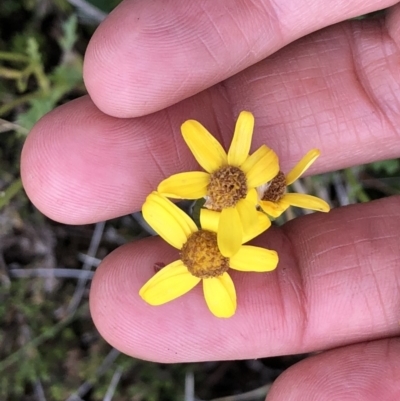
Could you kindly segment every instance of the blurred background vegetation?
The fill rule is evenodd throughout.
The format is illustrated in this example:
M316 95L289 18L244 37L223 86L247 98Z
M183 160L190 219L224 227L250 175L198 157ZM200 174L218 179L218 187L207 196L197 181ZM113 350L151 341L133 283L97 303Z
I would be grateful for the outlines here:
M19 158L24 139L35 122L43 115L57 106L86 93L82 78L82 59L88 42L97 25L121 0L1 0L0 5L0 284L0 400L33 400L106 401L205 400L263 400L271 382L287 367L299 360L302 356L281 357L247 361L165 365L140 361L121 354L103 341L93 325L88 310L88 290L93 271L103 257L120 245L147 235L138 213L94 225L78 226L62 225L49 220L34 208L24 193L19 175ZM400 193L400 161L396 159L353 168L297 181L295 191L318 194L335 206L365 201ZM291 210L275 224L280 224L305 212Z

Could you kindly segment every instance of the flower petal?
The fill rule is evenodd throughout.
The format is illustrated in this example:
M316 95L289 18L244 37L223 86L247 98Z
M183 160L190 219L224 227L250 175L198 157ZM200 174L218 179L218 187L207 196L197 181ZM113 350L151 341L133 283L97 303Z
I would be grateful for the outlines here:
M239 250L234 256L230 258L230 267L235 270L253 272L265 272L274 270L277 266L279 260L278 255L276 251L248 245L243 245Z
M181 249L190 234L197 231L197 227L191 218L185 213L170 201L156 192L152 192L147 198L142 208L143 216L147 223L168 243L178 249Z
M197 161L207 172L211 173L216 171L222 166L227 165L227 155L220 143L197 121L193 120L188 120L182 124L181 129L184 140L190 149Z
M288 193L283 196L282 201L292 206L324 212L330 212L330 207L328 203L321 199L312 195L295 193Z
M217 233L218 232L218 228L220 216L221 212L215 211L210 209L202 208L200 211L200 224L202 229L205 230Z
M239 214L235 207L230 207L222 210L220 214L220 218L218 226L217 241L219 249L222 255L226 257L230 257L236 253L239 249L242 243L242 238L243 234L241 222Z
M257 219L255 224L254 225L243 232L243 238L242 243L245 243L251 240L259 235L265 231L271 226L271 222L267 215L266 214L261 212L257 212Z
M192 275L180 259L170 264L163 268L147 282L144 285L140 290L139 293L143 300L152 305L161 305L177 298L183 295L189 291L199 283L201 279Z
M310 166L319 156L321 152L317 149L311 149L296 165L286 176L286 184L289 185L291 184L299 178Z
M223 318L228 318L234 315L236 308L236 293L234 284L228 273L224 273L221 276L213 278L203 279L203 291L206 302L210 310L216 317Z
M207 187L210 180L210 175L205 172L200 172L195 171L191 172L186 172L173 175L162 181L158 186L157 191L167 197L182 199L197 199L205 196L207 192Z
M255 204L250 201L246 199L242 199L237 203L236 208L239 214L243 233L243 237L249 232L251 232L253 227L257 224L258 219L257 216L257 212Z
M265 213L261 212L257 212L257 219L254 225L247 230L243 231L243 238L242 242L245 243L256 237L262 233L266 230L271 226L271 221ZM202 229L214 232L217 232L221 213L210 209L201 209L200 214L200 221Z
M262 146L246 159L246 161L241 165L241 169L245 172L247 179L247 184L248 188L254 188L267 182L271 180L278 174L279 170L279 164L278 157L274 151L263 144Z
M251 202L256 206L257 206L258 202L258 196L257 189L255 188L253 188L249 190L248 191L245 199Z
M281 214L285 212L290 205L286 203L281 200L277 202L266 201L260 200L259 202L259 206L261 207L263 211L274 218L278 218Z
M236 123L234 134L231 145L229 149L228 156L228 164L239 167L247 158L250 150L254 126L254 117L252 113L243 110L240 114Z

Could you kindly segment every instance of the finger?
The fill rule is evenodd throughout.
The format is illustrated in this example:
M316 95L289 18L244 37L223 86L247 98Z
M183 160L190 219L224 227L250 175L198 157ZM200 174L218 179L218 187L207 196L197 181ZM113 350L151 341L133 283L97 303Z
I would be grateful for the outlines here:
M209 129L227 149L231 141L236 117L242 109L253 111L256 117L253 150L264 143L273 148L279 156L282 170L287 173L311 148L319 148L322 155L312 167L310 173L322 172L382 159L396 157L400 154L400 78L394 67L400 57L398 50L387 33L383 33L381 21L343 23L300 41L239 75L198 95L158 113L135 119L117 119L101 113L86 97L65 105L44 117L34 128L27 140L23 151L21 171L25 188L33 203L44 213L53 219L72 224L86 223L116 217L139 209L146 195L157 186L162 179L176 172L200 169L179 133L180 126L186 119L196 119ZM358 61L358 68L354 63L355 53Z
M374 341L345 347L325 352L307 359L291 367L281 375L273 385L266 401L329 401L333 400L352 401L389 401L399 399L400 395L399 383L400 379L400 339L387 339L386 340Z
M127 0L114 10L95 32L86 52L84 70L85 83L94 102L105 113L119 117L134 117L158 111L217 83L241 71L298 38L331 24L395 4L395 0L377 0L335 1L335 7L327 7L324 0L314 1L298 0L245 2L241 1L218 2L212 1L187 2L183 0L166 1Z
M281 229L272 228L255 241L256 245L279 251L280 261L276 270L268 273L240 273L229 270L236 287L238 307L235 315L229 319L219 319L213 316L207 308L200 285L186 295L164 305L155 307L145 303L138 295L139 288L154 274L153 264L159 262L168 263L179 258L179 252L164 243L158 238L151 238L121 247L105 259L96 272L91 288L90 299L91 314L99 331L108 342L125 353L139 358L163 362L180 362L214 360L246 359L285 354L302 353L399 333L400 231L400 197L394 197L379 201L337 209L328 214L314 214L293 220Z

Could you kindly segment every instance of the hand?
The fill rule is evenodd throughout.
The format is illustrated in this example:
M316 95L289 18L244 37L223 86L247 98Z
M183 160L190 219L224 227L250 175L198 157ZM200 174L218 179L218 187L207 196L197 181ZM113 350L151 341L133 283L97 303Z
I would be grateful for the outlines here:
M164 178L176 172L199 168L178 131L182 122L190 118L202 122L227 148L238 112L245 109L254 112L256 120L253 149L265 143L279 154L282 171L287 172L310 148L319 148L322 155L309 171L314 174L400 155L400 74L400 5L393 6L386 15L376 19L343 22L312 34L265 58L290 42L322 27L392 5L396 1L338 1L330 8L325 1L238 2L126 1L120 5L98 29L87 50L84 73L91 98L87 96L59 107L39 121L27 139L22 156L22 178L30 200L50 218L69 224L84 224L112 218L139 210L147 194ZM98 269L91 288L90 304L94 321L104 338L123 352L144 359L166 362L251 358L341 348L323 352L296 365L283 374L274 385L267 400L393 400L399 398L400 342L390 338L399 334L400 230L399 196L298 218L282 227L270 229L254 243L279 251L280 263L272 274L232 273L238 296L238 309L233 319L217 319L209 313L199 288L166 305L152 308L140 299L137 291L153 273L154 262L168 263L176 258L176 250L155 237L123 246L107 257Z

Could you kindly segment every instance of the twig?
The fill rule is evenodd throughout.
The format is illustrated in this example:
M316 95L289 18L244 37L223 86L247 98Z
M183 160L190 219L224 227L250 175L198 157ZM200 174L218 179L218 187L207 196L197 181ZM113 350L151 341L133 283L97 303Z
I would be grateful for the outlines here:
M37 380L34 385L34 391L37 401L46 401L44 390L42 384L40 380Z
M340 174L338 172L334 172L333 175L333 185L334 185L339 204L341 206L349 205L351 203L346 189L344 185L343 184Z
M13 130L19 130L26 134L29 132L27 129L18 124L0 118L0 133L5 132L7 132Z
M53 269L43 268L32 268L30 269L11 269L9 272L9 276L17 278L46 277L69 278L91 280L95 272L78 269L58 268Z
M272 384L268 384L261 387L251 391L244 393L236 395L218 398L216 398L209 401L254 401L264 399L270 389L271 385Z
M108 15L102 11L88 2L84 0L68 0L68 2L77 8L78 14L79 14L91 22L101 23L106 17Z
M93 267L97 267L100 265L101 261L102 260L95 257L90 256L86 254L80 253L78 253L78 259L80 262L89 264Z
M194 395L195 389L195 385L194 376L193 372L189 371L191 372L186 372L185 379L185 388L184 401L194 401L195 399Z
M123 369L119 366L114 373L109 386L105 395L103 399L103 401L111 401L123 372Z
M67 308L67 314L73 314L76 310L80 303L82 298L85 291L85 286L87 281L87 277L79 277L77 285L74 294ZM98 222L95 226L87 254L91 257L95 257L104 231L105 222ZM82 271L88 271L91 267L90 263L85 262L82 267Z
M68 398L66 401L79 401L89 391L90 391L97 379L105 373L111 366L120 353L119 351L113 348L108 354L105 358L100 366L95 373L95 380L89 380L85 382L79 387L77 391L70 396Z

